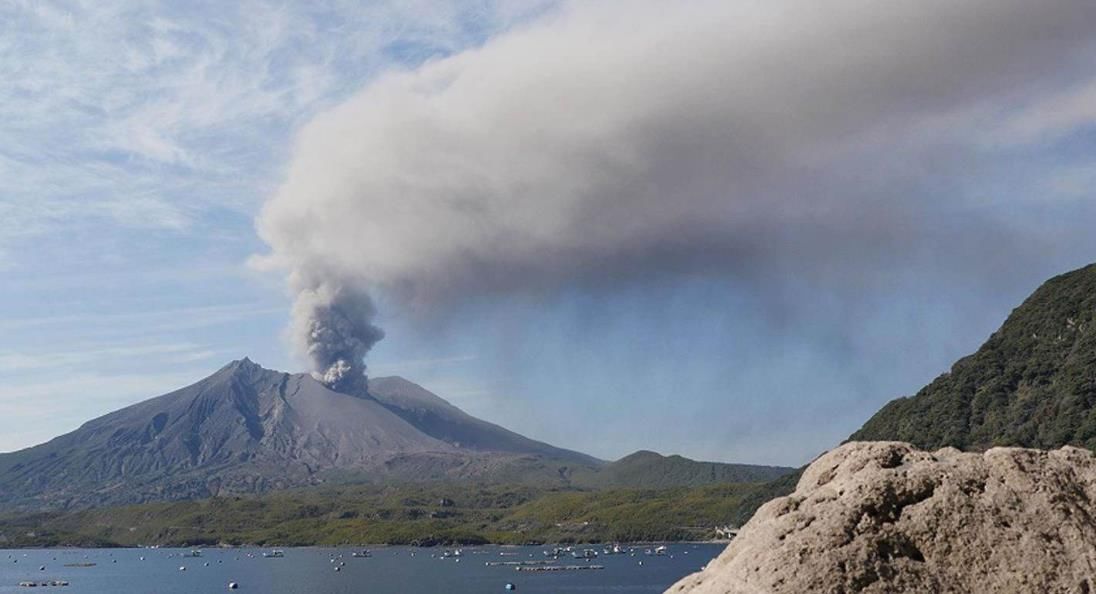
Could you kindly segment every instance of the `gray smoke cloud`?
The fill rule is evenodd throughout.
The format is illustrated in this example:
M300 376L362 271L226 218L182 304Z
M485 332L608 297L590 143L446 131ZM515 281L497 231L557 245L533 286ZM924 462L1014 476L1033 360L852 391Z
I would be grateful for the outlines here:
M294 306L293 319L293 335L296 343L311 365L314 377L337 391L353 394L361 394L367 391L364 357L377 341L383 338L384 332L372 323L376 311L371 298L366 292L343 286L321 283L299 289Z
M322 378L336 384L356 374L361 358L382 334L372 325L373 305L362 286L412 310L435 312L483 296L651 280L689 273L805 279L824 277L837 284L855 281L860 270L893 266L918 253L936 264L962 252L983 267L1008 260L993 224L977 225L973 214L957 232L947 223L966 206L955 202L963 176L978 169L985 154L1044 140L1061 122L1044 118L1042 105L1065 102L1086 80L1093 55L1096 4L1090 0L900 0L883 4L873 0L743 2L638 0L566 4L538 21L491 39L485 45L412 69L383 75L354 97L317 117L301 130L285 182L265 205L256 225L271 249L264 262L315 282L299 283L294 325L300 346Z

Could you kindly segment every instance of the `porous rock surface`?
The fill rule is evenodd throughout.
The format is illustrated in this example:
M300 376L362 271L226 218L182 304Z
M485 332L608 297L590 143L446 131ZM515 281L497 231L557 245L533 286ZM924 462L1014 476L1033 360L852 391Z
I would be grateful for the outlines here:
M668 592L697 594L732 593L955 592L1033 592L1088 593L1096 589L1096 455L1073 446L1051 451L1016 448L994 448L982 453L964 453L949 447L930 453L901 442L851 442L826 453L808 467L793 494L764 504L725 551L702 571L677 582Z

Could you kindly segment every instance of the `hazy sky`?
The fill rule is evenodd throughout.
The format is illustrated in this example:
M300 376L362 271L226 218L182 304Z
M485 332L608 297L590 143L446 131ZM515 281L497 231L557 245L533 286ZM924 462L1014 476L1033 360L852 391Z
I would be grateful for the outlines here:
M476 415L539 439L611 459L641 448L717 460L800 464L846 437L885 401L915 391L975 347L1046 277L1096 260L1096 5L1089 0L838 1L398 2L53 2L0 3L0 360L0 451L34 445L115 408L178 388L245 354L267 367L297 371L305 367L286 330L301 281L368 289L386 336L367 357L370 375L403 374Z

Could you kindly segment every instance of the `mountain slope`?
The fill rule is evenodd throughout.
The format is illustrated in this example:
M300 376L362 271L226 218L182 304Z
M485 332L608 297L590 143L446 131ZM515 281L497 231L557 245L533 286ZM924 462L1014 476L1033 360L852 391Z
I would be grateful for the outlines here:
M633 487L651 489L766 480L790 469L699 462L642 451L610 465L584 454L532 440L468 414L412 382L396 377L372 379L368 393L350 394L332 391L306 374L291 374L268 370L246 359L233 362L194 385L112 412L44 444L0 456L0 503L10 509L77 508L90 506L204 498L217 495L245 494L318 484L381 483L470 480L480 483L507 483L549 488L602 488Z
M1069 444L1096 449L1096 264L1048 280L1017 308L977 352L956 362L952 368L912 397L895 399L880 410L849 439L858 441L877 440L907 441L927 450L947 446L978 450L999 444L1049 449Z
M677 487L693 487L706 485L730 483L761 482L772 480L793 472L794 468L696 461L676 455L664 456L654 452L641 450L604 466L597 474L588 478L586 484L590 486L655 489Z
M70 507L79 505L203 497L223 493L248 493L328 481L343 472L374 479L417 480L467 477L495 473L511 465L523 467L545 463L546 459L577 465L596 465L594 458L532 441L472 418L440 399L432 404L460 421L451 431L439 420L433 430L438 435L460 434L468 442L494 446L490 451L471 449L430 436L392 410L413 410L413 403L389 392L385 404L369 396L360 397L331 391L308 375L273 372L244 359L230 364L196 384L95 419L75 431L38 446L0 456L0 502ZM485 436L474 433L482 423Z
M597 459L580 453L555 447L548 444L530 439L491 423L475 418L418 385L403 378L389 377L371 378L369 382L369 395L423 433L457 447L481 451L523 452L563 459L574 459L593 464L600 463Z

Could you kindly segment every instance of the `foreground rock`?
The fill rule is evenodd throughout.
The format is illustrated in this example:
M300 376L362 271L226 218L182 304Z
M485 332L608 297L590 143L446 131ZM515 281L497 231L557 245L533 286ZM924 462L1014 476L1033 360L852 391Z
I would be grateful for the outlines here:
M827 453L809 466L792 495L765 504L723 553L703 571L683 579L668 591L677 593L930 592L1037 592L1088 593L1096 590L1096 458L1090 451L1071 447L1050 451L998 447L979 455L946 448L930 454L900 442L852 442Z

